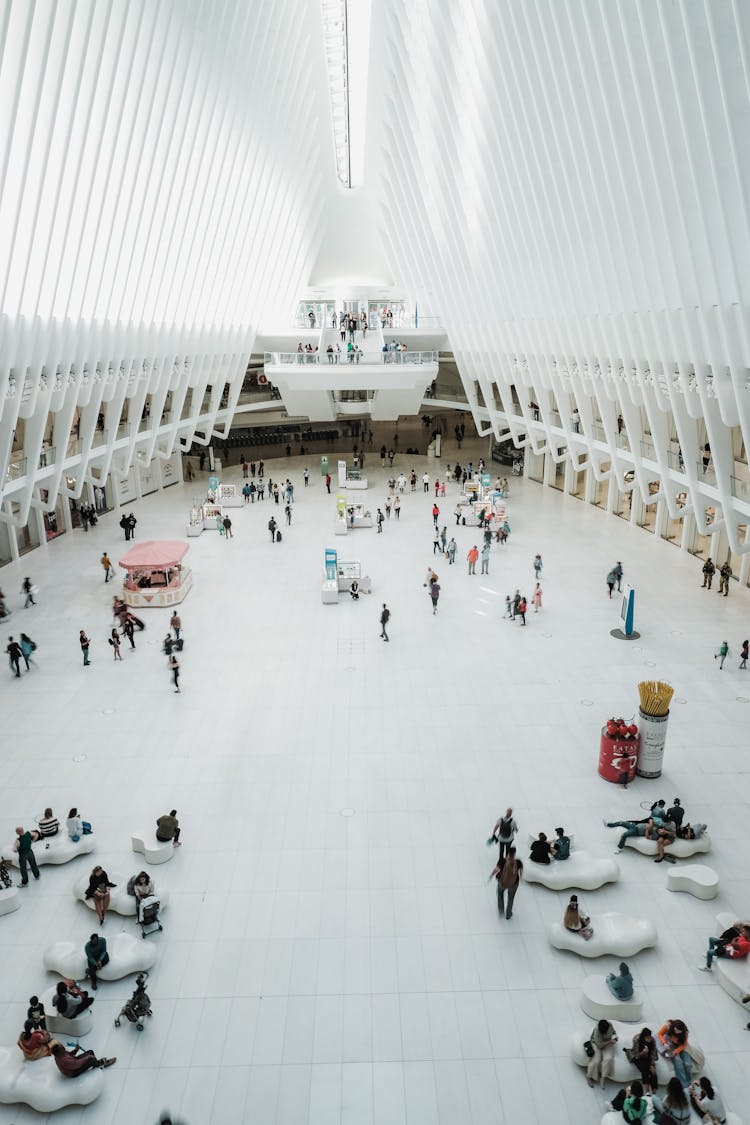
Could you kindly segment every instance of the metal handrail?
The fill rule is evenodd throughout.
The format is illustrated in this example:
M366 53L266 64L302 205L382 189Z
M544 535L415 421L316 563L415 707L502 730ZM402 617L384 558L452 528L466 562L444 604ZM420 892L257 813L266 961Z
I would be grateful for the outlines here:
M359 352L360 357L358 365L355 354L343 352L332 354L340 356L337 365L334 361L333 366L360 366L364 365L379 366L392 364L409 365L438 364L438 351L393 351L389 349L387 352ZM306 352L264 352L264 361L266 365L282 365L329 364L328 352ZM354 358L350 360L349 356L353 354Z

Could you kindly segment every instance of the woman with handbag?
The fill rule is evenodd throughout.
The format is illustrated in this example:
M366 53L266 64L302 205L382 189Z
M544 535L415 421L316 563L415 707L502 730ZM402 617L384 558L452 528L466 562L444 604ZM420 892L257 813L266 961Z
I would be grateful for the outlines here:
M661 1125L689 1125L691 1118L691 1108L682 1086L678 1078L674 1077L669 1080L664 1099L654 1094L653 1101L654 1121Z
M584 940L588 940L592 937L594 932L590 924L590 918L583 913L580 908L577 895L573 894L571 897L563 917L563 924L566 929L579 934Z
M97 864L91 872L89 884L84 896L86 900L91 899L101 926L103 926L105 913L110 904L110 888L117 886L110 882L107 874L101 866Z
M598 1079L602 1088L612 1071L614 1063L614 1053L618 1038L613 1025L607 1020L603 1019L598 1021L592 1032L589 1042L593 1051L588 1063L586 1074L588 1085L592 1088Z
M633 1036L632 1047L623 1049L628 1059L638 1070L645 1090L650 1093L654 1092L658 1085L656 1066L658 1054L655 1042L651 1031L647 1026Z

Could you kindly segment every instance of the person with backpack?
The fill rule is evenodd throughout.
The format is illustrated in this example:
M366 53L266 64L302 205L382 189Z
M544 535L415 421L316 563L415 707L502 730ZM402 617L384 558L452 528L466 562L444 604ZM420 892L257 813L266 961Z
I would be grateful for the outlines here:
M503 860L513 843L518 827L513 817L513 809L509 806L502 817L498 818L494 826L490 837L487 841L488 847L495 843L499 844L499 863Z
M277 527L276 522L273 515L268 522L268 529L271 535L271 541L274 542L276 541L276 533Z
M728 641L723 640L717 652L714 656L715 659L719 658L719 670L722 670L724 663L729 651Z
M711 589L711 587L716 568L710 556L704 564L702 568L703 578L703 588Z

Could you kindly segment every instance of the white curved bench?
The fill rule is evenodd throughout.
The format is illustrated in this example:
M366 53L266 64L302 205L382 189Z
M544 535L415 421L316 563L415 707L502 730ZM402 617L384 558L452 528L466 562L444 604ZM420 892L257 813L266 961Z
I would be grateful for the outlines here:
M742 997L750 994L750 958L743 958L735 960L727 958L716 958L713 962L714 971L721 986L731 998L742 1005ZM737 920L733 915L726 913L719 913L717 917L716 936L728 928ZM750 1019L750 1004L742 1006ZM706 948L708 943L706 938Z
M57 865L66 863L82 855L90 853L94 850L95 842L94 834L83 835L77 842L72 841L66 831L62 830L57 836L34 842L32 846L32 850L38 866L49 864ZM19 867L18 854L11 843L5 845L2 850L2 855L16 867Z
M609 1111L602 1116L601 1125L622 1125L623 1121L623 1117L621 1113L613 1111ZM742 1119L736 1114L727 1110L726 1121L726 1125L743 1125ZM644 1120L644 1125L652 1125L653 1117L650 1112Z
M156 947L137 939L126 933L119 933L107 939L107 950L110 960L102 969L97 971L98 980L113 981L144 970L151 970L156 960ZM84 949L84 941L80 945L65 941L59 941L48 947L43 953L43 964L46 969L68 979L82 980L86 977L87 965Z
M626 1022L637 1022L642 1019L643 1000L638 990L634 990L633 997L629 1000L617 999L610 990L604 976L600 975L587 976L582 985L582 992L580 1000L581 1007L585 1014L596 1020L600 1019L619 1020Z
M593 890L619 879L620 871L618 864L614 859L597 857L584 850L572 852L567 860L553 861L548 865L534 862L529 860L524 863L523 877L525 882L539 884L556 891L571 889Z
M111 881L117 885L110 892L110 905L107 912L114 912L127 917L136 916L136 898L126 892L128 879L119 872L114 872L110 874ZM89 874L77 880L73 887L73 896L94 912L94 899L85 899L85 893L89 884ZM167 891L159 891L157 895L161 905L161 910L166 909L169 897Z
M172 859L175 851L174 843L170 841L164 843L157 840L155 834L143 833L132 833L131 838L131 845L134 852L143 854L147 863L152 864L159 864L164 863Z
M644 1026L650 1026L655 1035L657 1024L657 1020L648 1025L641 1021L640 1024L628 1024L617 1021L611 1021L618 1036L618 1042L615 1048L613 1070L608 1080L620 1084L626 1084L640 1077L639 1071L628 1059L624 1052L623 1048L631 1046L634 1035ZM588 1064L589 1059L582 1045L589 1038L593 1025L591 1023L582 1027L571 1036L570 1047L571 1060L577 1065L585 1068ZM670 1078L674 1077L674 1069L670 1061L659 1055L656 1066L659 1085L663 1090Z
M678 859L685 859L697 854L706 853L711 850L711 843L709 835L705 834L694 840L675 839L673 843L665 846L665 853L669 854ZM633 849L644 855L656 857L657 853L657 842L643 837L628 837L625 842L625 846Z
M53 999L56 994L56 987L52 986L40 996L40 1001L44 1005L47 1027L50 1032L58 1035L78 1038L88 1034L93 1029L93 1007L91 1006L72 1019L59 1015L53 1003Z
M552 923L548 933L550 944L555 948L572 952L586 958L594 958L606 955L629 957L646 948L655 946L657 942L657 932L653 923L647 919L638 918L616 912L609 912L591 917L591 925L595 933L588 941L578 934L568 930L559 922Z
M8 914L20 908L20 900L19 889L15 887L0 889L0 915Z
M23 1103L40 1112L48 1113L60 1110L70 1105L88 1105L97 1099L104 1090L104 1073L97 1068L87 1071L79 1077L68 1078L60 1074L52 1056L31 1062L25 1060L18 1047L15 1045L11 1047L0 1047L0 1103L6 1104Z
M717 873L711 868L706 865L698 864L690 864L670 869L667 873L667 890L675 892L684 892L703 900L709 900L718 896L719 880Z

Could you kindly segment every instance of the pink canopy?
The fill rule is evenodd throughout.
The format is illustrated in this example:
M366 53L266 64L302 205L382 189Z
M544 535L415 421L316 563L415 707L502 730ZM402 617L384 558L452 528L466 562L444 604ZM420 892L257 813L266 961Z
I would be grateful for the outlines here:
M156 569L160 570L176 566L183 558L190 547L187 543L179 541L144 541L131 548L119 561L119 565L129 571L140 569L148 570Z

